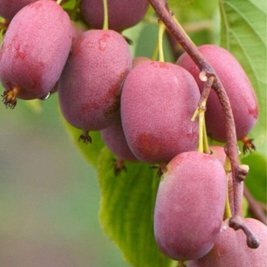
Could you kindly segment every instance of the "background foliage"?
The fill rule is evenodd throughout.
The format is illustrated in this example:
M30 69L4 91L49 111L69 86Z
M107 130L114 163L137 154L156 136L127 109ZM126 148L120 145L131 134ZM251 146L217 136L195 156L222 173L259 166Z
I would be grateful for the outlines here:
M94 245L95 236L91 233L97 228L96 215L98 196L94 171L83 162L79 164L81 160L74 150L70 149L74 155L66 158L65 145L68 141L63 129L57 124L62 121L56 107L58 102L54 98L41 105L42 113L33 115L30 110L37 104L25 104L20 101L19 106L14 112L8 112L0 108L0 118L2 126L0 133L0 168L5 170L0 174L2 193L0 197L6 219L16 218L16 213L19 209L20 197L12 199L12 195L16 195L18 191L22 194L30 194L29 188L23 192L16 185L23 186L17 181L20 176L20 170L14 167L12 163L15 152L17 161L27 159L22 156L32 150L27 148L34 145L31 140L37 138L36 159L40 160L45 165L52 164L37 151L52 148L47 143L52 142L53 146L52 153L59 149L61 144L62 154L52 158L56 165L69 170L58 175L66 175L72 169L72 179L67 182L60 183L67 191L55 187L54 197L46 202L36 202L47 207L40 207L41 215L37 212L33 215L44 217L52 223L55 232L59 232L62 238L70 241L83 239L86 244L83 249L90 251ZM237 57L249 76L259 99L260 119L251 135L255 140L258 151L246 156L241 155L242 161L250 166L250 172L247 180L247 184L254 196L259 200L266 203L267 126L266 121L266 86L267 82L266 49L266 24L267 2L263 0L178 0L169 0L170 7L188 31L195 43L216 43L225 47ZM134 163L127 163L127 172L123 172L118 176L114 176L112 169L114 157L104 146L98 133L92 133L93 144L89 146L78 142L79 131L63 122L73 141L84 155L87 160L97 171L99 190L101 194L100 211L100 220L103 228L109 237L117 244L127 262L136 267L166 267L174 264L160 253L155 244L152 225L154 204L159 178L148 164ZM157 24L151 8L146 19L136 26L123 33L134 41L131 49L134 56L152 56L157 41ZM48 167L29 174L39 181L36 185L40 186L43 181L38 180L39 172L45 172L44 180L51 176L61 181L65 178L59 177ZM107 264L100 256L94 263L80 263L74 266L113 266L112 263ZM1 233L16 231L16 227L11 227L9 223L0 222ZM175 61L166 37L165 45L166 60ZM127 266L118 257L112 258L116 266ZM115 252L112 248L103 247L98 254L111 257L102 250ZM14 186L6 177L16 177ZM50 182L49 187L53 186L54 181ZM19 143L13 144L13 138ZM47 142L42 146L43 138ZM86 237L90 236L92 240L88 241ZM21 142L28 142L22 147ZM61 130L56 133L53 128ZM37 194L33 200L41 196ZM204 25L200 30L198 25ZM32 178L27 183L32 184ZM16 131L10 135L9 131ZM58 189L61 196L57 196Z

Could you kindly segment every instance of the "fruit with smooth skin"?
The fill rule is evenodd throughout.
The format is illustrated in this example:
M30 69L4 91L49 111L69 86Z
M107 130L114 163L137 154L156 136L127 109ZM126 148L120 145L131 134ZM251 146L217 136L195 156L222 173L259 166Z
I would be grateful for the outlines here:
M36 0L1 0L0 3L0 16L1 16L9 21L24 7L29 4L38 1Z
M0 52L0 78L5 88L4 97L4 102L8 105L15 105L16 98L29 99L41 98L47 95L53 89L61 74L68 57L70 51L73 33L73 29L69 17L57 3L53 1L41 0L25 7L14 17L9 26L4 39L3 46Z
M197 259L207 254L213 246L216 237L220 230L223 219L226 195L226 178L224 169L221 163L211 155L201 153L194 151L179 154L173 158L167 166L167 170L163 176L158 189L154 214L154 232L156 241L161 251L171 258L179 260Z
M101 135L103 140L109 149L117 156L119 160L125 160L134 161L137 159L136 158L132 153L127 143L120 120L116 120L112 125L107 128L103 130L101 130Z
M233 112L236 127L237 137L239 140L245 137L255 124L258 117L258 108L255 94L251 84L246 74L241 66L238 62L227 50L215 45L203 45L198 48L199 50L215 70L219 77L228 95ZM215 92L212 90L207 103L206 119L207 133L213 138L220 141L226 141L226 137L225 120L222 107ZM203 89L203 83L199 78L199 70L189 55L185 53L178 60L178 64L189 71L195 78L201 90Z
M200 96L198 87L192 76L185 69L173 64L148 60L135 66L127 76L123 86L121 100L121 113L122 123L127 142L134 155L140 160L152 163L156 163L167 162L179 153L196 149L198 138L198 126L197 122L192 122L191 118L194 112L197 107Z
M223 166L225 165L225 162L227 157L225 152L224 147L220 146L210 146L211 155L220 161Z
M260 244L259 248L253 249L248 247L246 243L246 237L244 233L240 230L236 231L229 227L226 220L224 225L221 229L220 233L217 238L215 244L213 248L207 255L202 258L198 260L189 262L187 267L224 267L229 266L246 267L250 266L257 267L263 267L267 266L267 226L257 220L250 218L246 218L245 221L246 224L249 228L259 240Z
M89 30L80 35L73 43L72 51L60 80L58 90L61 110L66 120L74 126L87 132L91 130L100 130L109 126L119 118L120 96L122 83L130 69L132 64L132 60L128 45L122 36L118 33L112 30Z
M149 5L147 0L108 0L108 10L109 28L117 31L121 31L125 29L134 25L143 19L147 10ZM80 8L83 16L85 20L90 26L94 28L101 29L103 25L104 16L103 5L103 0L82 0Z
M138 57L134 58L132 64L133 68L137 66L138 65L150 60L149 58L140 56L141 57Z

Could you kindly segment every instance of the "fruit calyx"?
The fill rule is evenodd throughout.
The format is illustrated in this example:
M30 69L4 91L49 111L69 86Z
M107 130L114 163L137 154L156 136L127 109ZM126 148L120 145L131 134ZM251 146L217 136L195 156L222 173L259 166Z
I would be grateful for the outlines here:
M115 176L118 176L122 171L127 172L127 169L125 165L124 160L120 159L114 159L113 165L113 169Z
M243 143L243 153L245 154L250 152L250 153L254 151L256 151L256 147L254 143L253 144L254 139L246 137L245 137L241 140Z
M4 92L1 96L2 96L2 101L5 105L7 108L14 109L17 103L17 97L20 90L20 88L16 86L12 88L5 91Z
M158 177L160 177L165 173L167 172L167 164L165 163L161 163L159 164L155 164L150 167L155 170L156 170L156 173Z
M86 144L91 143L92 143L92 138L90 136L88 131L85 131L80 135L79 140L80 141Z

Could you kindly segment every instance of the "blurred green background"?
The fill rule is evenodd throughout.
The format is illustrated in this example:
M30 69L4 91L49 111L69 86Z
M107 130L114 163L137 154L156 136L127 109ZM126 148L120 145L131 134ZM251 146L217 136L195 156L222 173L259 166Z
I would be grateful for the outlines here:
M6 267L98 267L121 267L128 266L123 260L120 253L109 239L103 234L98 221L99 191L95 171L87 163L71 141L60 119L57 100L57 96L53 95L50 99L41 103L42 113L34 112L24 101L19 101L17 107L13 110L5 109L4 105L0 104L0 213L0 267Z
M64 127L59 114L57 96L53 95L50 99L41 103L42 112L37 112L24 101L19 101L15 110L7 110L0 102L0 267L124 267L129 266L123 259L118 249L104 234L98 221L99 191L95 170L87 163L72 141ZM254 22L257 17L250 15L252 9L248 8L247 12L243 13L238 9L234 12L225 8L231 1L203 0L184 1L170 0L170 5L180 21L187 25L187 29L195 43L220 43L220 24L218 4L220 1L221 7L234 22L231 26L231 30L236 34L247 37L252 42L256 41L257 31L240 30L235 20L238 15L241 25L246 25L245 21L249 19ZM123 33L135 42L131 47L133 55L152 57L157 39L157 29L156 20L151 10L146 21ZM266 161L262 164L255 154L243 160L252 166L247 182L251 184L252 192L257 196L260 191L263 202L266 198ZM237 46L231 38L232 44L228 49L234 51L241 60L248 53L252 62L256 59L247 52L261 50L251 48L250 42L244 42L242 48ZM165 54L167 62L175 60L165 39ZM261 129L267 124L261 124L253 134L259 137L258 133L267 133ZM201 30L193 30L200 22L207 27ZM251 65L243 64L249 73ZM255 177L263 183L254 183ZM262 91L259 85L257 93ZM266 136L262 134L264 141Z

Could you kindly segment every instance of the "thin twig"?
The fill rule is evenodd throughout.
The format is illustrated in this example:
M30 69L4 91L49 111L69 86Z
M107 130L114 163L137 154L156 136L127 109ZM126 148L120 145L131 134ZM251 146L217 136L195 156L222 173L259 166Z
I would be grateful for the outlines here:
M267 218L263 210L263 209L259 203L257 202L249 191L247 187L245 185L244 190L244 195L248 202L249 208L254 217L262 222L267 225Z

